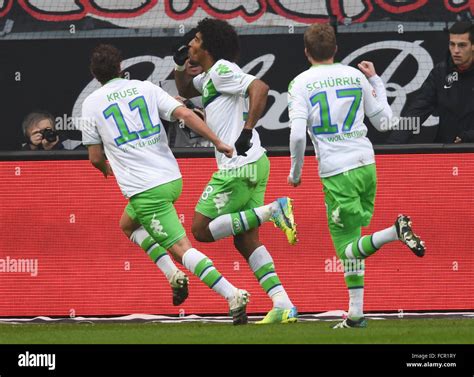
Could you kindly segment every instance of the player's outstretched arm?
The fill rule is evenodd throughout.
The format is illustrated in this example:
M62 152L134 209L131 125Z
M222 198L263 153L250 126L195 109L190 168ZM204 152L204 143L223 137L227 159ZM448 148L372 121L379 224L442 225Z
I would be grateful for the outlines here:
M228 158L232 157L233 153L233 148L230 146L222 142L212 130L208 127L204 121L191 110L184 106L180 106L175 109L173 113L173 117L179 119L183 120L186 125L194 131L205 138L213 143L216 148L220 153L224 153Z
M89 159L92 165L96 168L101 171L105 178L109 176L113 176L113 172L110 166L106 161L104 153L102 144L96 144L94 145L88 145L88 151Z

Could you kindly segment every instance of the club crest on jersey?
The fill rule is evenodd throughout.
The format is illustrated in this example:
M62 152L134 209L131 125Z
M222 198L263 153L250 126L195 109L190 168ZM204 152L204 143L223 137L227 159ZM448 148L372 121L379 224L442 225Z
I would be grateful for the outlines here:
M153 231L153 232L159 236L164 237L168 237L168 235L167 233L163 231L163 227L158 219L155 219L156 215L155 213L150 223L150 227Z
M233 191L229 192L228 192L216 194L215 198L213 200L215 204L216 209L217 209L219 214L220 214L222 209L228 202L230 198L230 195L232 192Z
M231 73L232 71L227 66L223 64L219 64L219 65L216 70L216 71L218 74L219 75L223 75L227 73Z

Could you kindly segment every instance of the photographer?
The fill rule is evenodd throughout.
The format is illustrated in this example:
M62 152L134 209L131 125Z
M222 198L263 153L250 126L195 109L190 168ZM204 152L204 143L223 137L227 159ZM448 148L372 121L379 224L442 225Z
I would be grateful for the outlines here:
M64 140L56 130L54 120L52 115L46 112L32 112L26 116L22 124L22 128L26 141L22 146L21 150L28 151L36 151L43 150L47 151L54 150L73 150L81 146L81 142L76 140Z
M44 112L34 112L27 115L22 124L23 133L27 143L22 146L22 150L60 150L65 148L60 141L58 133L54 130L54 120L51 114Z

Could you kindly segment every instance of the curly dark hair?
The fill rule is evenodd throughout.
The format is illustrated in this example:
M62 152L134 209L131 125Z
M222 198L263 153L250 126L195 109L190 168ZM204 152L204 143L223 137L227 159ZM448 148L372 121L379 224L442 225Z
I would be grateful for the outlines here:
M200 32L202 37L202 48L208 51L215 61L223 59L233 62L237 62L240 52L240 44L238 35L234 27L227 22L222 20L208 18L204 18L198 23L196 32Z
M108 44L101 44L96 46L92 52L90 62L90 71L101 84L105 84L112 79L120 76L121 70L120 66L122 59L121 51L112 45Z

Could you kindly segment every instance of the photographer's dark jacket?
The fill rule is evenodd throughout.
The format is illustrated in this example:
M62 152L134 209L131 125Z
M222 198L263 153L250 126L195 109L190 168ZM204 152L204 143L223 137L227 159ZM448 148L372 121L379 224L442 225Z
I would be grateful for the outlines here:
M61 150L65 149L63 144L61 140L50 150ZM25 143L27 144L23 144L21 150L26 151L31 151L32 149L30 145L31 144ZM37 150L44 150L42 145L40 143Z
M450 56L447 60L436 65L432 70L420 89L414 101L407 104L401 114L402 117L420 117L420 126L431 115L439 116L439 124L436 136L433 142L438 143L453 143L457 135L465 142L474 142L474 62L467 71L458 71ZM411 131L392 131L386 143L406 143L411 135Z

